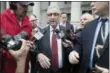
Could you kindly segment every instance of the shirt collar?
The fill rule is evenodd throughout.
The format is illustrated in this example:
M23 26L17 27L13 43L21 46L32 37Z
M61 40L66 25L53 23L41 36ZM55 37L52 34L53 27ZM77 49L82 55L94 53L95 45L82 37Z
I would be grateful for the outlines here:
M54 29L50 24L50 31L51 33ZM60 28L59 27L59 23L56 28L57 29L59 30Z
M66 23L62 23L61 21L60 25L65 26L66 26Z
M102 19L100 16L98 22L101 22L101 18ZM107 18L110 22L110 18L108 17Z

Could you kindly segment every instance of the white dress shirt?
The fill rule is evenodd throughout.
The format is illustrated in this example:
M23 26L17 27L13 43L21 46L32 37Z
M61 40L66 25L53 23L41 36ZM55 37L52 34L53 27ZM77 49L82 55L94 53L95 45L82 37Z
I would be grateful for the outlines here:
M66 27L66 23L60 23L61 26Z

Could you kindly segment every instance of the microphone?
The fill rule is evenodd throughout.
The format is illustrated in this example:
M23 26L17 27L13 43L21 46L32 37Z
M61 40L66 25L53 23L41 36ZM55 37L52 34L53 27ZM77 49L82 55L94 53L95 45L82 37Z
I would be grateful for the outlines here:
M60 33L60 30L59 29L55 29L57 30L53 30L58 34Z
M44 36L43 33L44 32L42 32L37 28L36 27L33 31L33 35L32 39L33 41L38 40L39 40Z
M61 30L58 29L54 30L56 33L58 39L63 39L65 36L64 32Z

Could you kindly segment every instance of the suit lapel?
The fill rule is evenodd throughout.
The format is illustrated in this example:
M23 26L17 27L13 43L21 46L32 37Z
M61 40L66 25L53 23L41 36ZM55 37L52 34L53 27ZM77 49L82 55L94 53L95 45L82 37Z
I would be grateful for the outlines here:
M85 27L82 32L83 40L82 38L83 42L83 49L84 47L83 55L84 53L83 59L85 63L86 61L85 66L88 66L90 58L90 56L92 48L94 37L95 31L97 26L98 20L98 19L95 20L91 22L91 23L86 26ZM88 55L87 56L87 54L88 54ZM88 59L87 60L87 58L88 58Z
M96 19L93 23L92 22L90 27L92 28L87 29L92 31L86 31L90 34L86 37L84 38L88 40L89 40L88 44L88 48L91 50L93 49L91 49L93 45L93 42L95 34L96 28L98 23L98 19ZM87 38L88 36L88 39Z
M50 26L48 26L45 33L45 37L44 40L45 38L45 43L43 43L47 46L48 50L47 48L49 56L51 57L51 53L50 42ZM46 48L45 46L44 48Z

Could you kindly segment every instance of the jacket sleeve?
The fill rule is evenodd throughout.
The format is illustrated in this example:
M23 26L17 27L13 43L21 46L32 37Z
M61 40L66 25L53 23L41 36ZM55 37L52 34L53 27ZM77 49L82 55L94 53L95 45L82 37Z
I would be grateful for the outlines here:
M77 51L80 55L81 53L83 50L82 50L83 38L82 39L83 35L83 32L81 30L80 35L81 36L75 36L74 43L75 41L74 45L73 50Z

